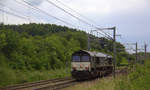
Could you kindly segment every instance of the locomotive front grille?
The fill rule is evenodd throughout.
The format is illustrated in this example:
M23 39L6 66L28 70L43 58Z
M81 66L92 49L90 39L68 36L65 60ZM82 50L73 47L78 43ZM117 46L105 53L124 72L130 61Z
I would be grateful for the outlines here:
M80 78L83 79L81 78L85 79L90 77L91 75L92 74L88 71L73 71L71 72L72 76L72 77L76 78Z

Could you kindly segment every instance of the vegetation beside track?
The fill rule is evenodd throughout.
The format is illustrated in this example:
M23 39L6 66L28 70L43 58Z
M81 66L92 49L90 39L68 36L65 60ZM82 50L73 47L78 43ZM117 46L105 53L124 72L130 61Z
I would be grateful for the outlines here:
M118 90L150 90L150 59L147 59L144 64L140 64L134 65L136 66L132 69L134 69L128 76L124 76L118 80L116 82L115 80L116 86L115 88Z
M67 88L67 90L84 90L82 89L87 90L150 90L150 59L149 59L143 64L138 64L133 68L134 70L127 75L121 74L117 75L115 79L112 77L107 77L101 78L98 80L93 81L73 86L74 87Z
M46 80L58 78L71 77L70 72L70 68L66 68L51 70L30 70L32 71L26 70L15 70L8 68L0 68L0 78L1 76L0 83L0 87L10 85L18 84L22 83L33 82L42 80Z

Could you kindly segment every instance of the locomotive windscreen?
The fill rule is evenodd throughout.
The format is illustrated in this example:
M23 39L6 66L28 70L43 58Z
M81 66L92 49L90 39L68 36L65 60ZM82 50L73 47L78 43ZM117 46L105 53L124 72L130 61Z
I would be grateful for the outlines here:
M72 61L75 62L80 62L80 56L76 55L75 55L73 56L72 57Z
M83 56L81 56L81 62L88 62L89 60L89 56L85 55Z
M89 62L89 56L87 55L80 56L78 55L73 55L72 57L72 61L75 62Z

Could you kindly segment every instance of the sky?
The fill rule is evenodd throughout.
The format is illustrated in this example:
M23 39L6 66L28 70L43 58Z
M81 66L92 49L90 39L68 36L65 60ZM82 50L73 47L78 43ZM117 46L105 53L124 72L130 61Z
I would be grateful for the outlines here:
M121 37L117 37L117 41L119 41L124 44L125 43L133 43L138 42L138 46L139 48L143 48L143 46L146 42L149 46L150 47L150 0L58 0L59 1L70 7L78 12L93 21L89 23L91 23L101 28L110 27L116 26L117 30L117 34L121 34ZM8 11L13 13L20 12L16 14L18 15L25 15L23 16L27 19L21 19L11 15L5 14L7 13L0 12L0 22L4 22L6 24L19 24L32 22L39 23L49 23L61 25L65 25L70 27L77 28L84 30L88 32L94 29L93 27L87 25L76 19L65 13L51 4L49 3L45 0L25 0L34 6L39 8L44 11L49 13L49 14L68 22L74 25L73 26L69 25L68 25L57 20L42 13L32 9L28 9L30 8L28 5L24 6L21 4L19 4L15 1L17 1L24 4L25 3L21 0L0 0L0 9ZM57 2L57 0L53 0L49 0L75 15L79 17L81 17L80 16L69 9L65 7L61 4ZM108 33L112 34L112 32L105 31ZM150 48L147 50L150 51Z

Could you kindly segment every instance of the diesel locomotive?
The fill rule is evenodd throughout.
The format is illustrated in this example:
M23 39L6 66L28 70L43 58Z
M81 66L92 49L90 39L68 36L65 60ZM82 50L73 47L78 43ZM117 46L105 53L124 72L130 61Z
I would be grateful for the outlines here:
M72 69L71 70L72 77L78 80L85 79L86 79L102 76L107 74L112 73L113 68L112 61L112 56L110 55L99 52L93 52L84 50L80 50L78 51L73 53L72 56L72 60L71 65Z

